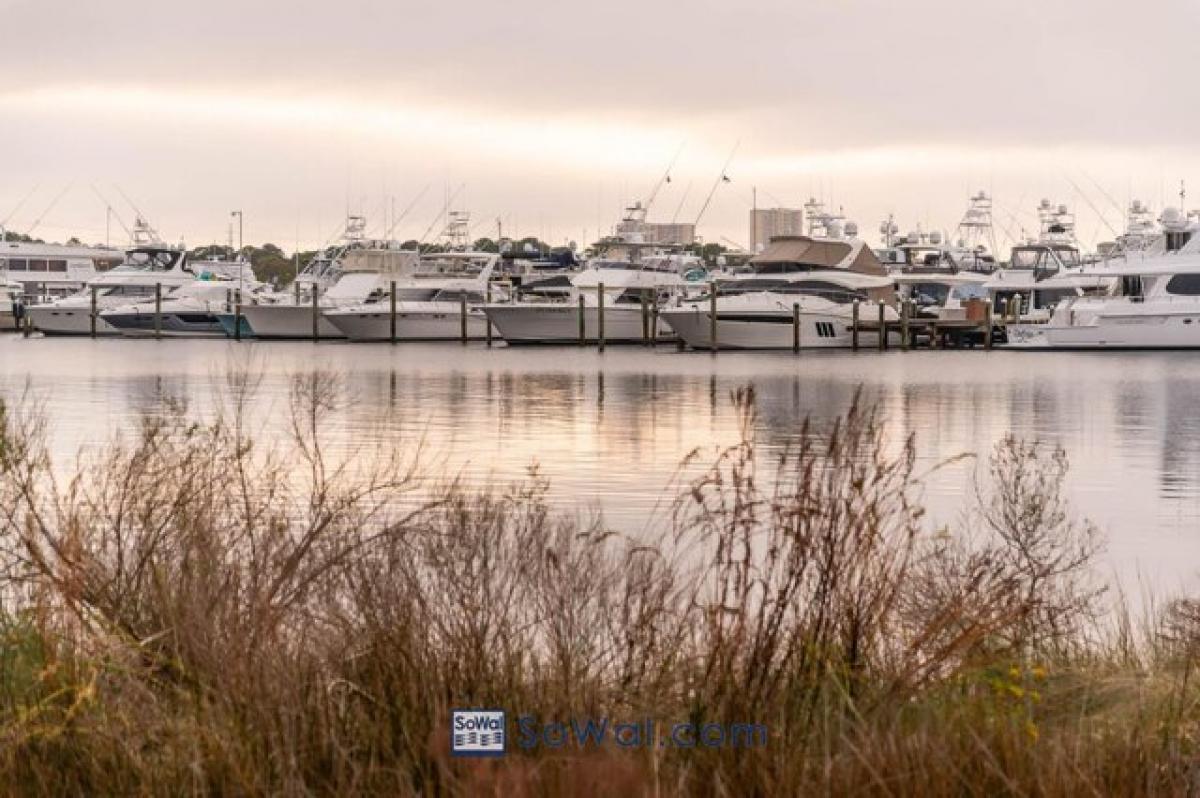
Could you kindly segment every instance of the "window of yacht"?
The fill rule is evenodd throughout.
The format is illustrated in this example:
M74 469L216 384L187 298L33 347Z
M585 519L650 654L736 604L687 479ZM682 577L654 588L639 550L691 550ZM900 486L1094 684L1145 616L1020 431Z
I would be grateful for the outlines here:
M8 259L8 270L13 271L27 271L27 261L24 259Z
M1072 288L1057 288L1053 289L1038 289L1033 292L1034 307L1039 309L1056 307L1062 300L1077 296L1077 292Z
M1166 284L1166 292L1173 295L1190 296L1200 296L1200 273L1186 273L1173 275Z
M748 279L722 283L718 283L718 295L731 295L763 291L793 295L803 295L818 296L839 304L849 304L856 300L867 301L867 294L862 291L857 291L832 282L819 280L790 280Z
M926 306L935 305L943 305L951 293L950 286L940 283L931 282L910 284L909 295L917 304Z
M49 264L49 271L54 272L65 273L67 270L67 262L64 260L52 260L48 262Z
M1011 269L1030 270L1036 269L1039 263L1041 254L1037 249L1013 248L1011 255L1011 261L1010 265Z
M484 297L481 293L474 291L466 291L459 289L445 289L437 292L432 299L439 302L461 302L464 300L468 303L480 303L484 301Z
M1166 250L1169 252L1177 251L1183 248L1187 243L1192 235L1190 231L1175 231L1166 233Z
M40 259L31 259L28 263L28 271L35 272L44 272L48 271L48 264L46 260Z
M1144 298L1144 289L1142 279L1140 275L1125 275L1121 277L1121 287L1120 294L1136 301L1139 301Z
M952 289L951 294L954 298L961 300L986 299L988 295L986 288L979 284L969 283L956 286Z

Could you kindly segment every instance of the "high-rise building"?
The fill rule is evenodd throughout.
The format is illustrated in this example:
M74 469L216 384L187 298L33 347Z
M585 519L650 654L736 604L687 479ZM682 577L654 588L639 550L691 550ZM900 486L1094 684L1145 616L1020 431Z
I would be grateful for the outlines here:
M757 252L766 247L774 236L803 235L803 211L799 209L779 208L758 208L750 211L749 244L751 252Z
M621 235L640 234L646 244L681 245L687 246L696 242L695 223L657 223L638 220L626 220L619 223L616 227L617 234Z

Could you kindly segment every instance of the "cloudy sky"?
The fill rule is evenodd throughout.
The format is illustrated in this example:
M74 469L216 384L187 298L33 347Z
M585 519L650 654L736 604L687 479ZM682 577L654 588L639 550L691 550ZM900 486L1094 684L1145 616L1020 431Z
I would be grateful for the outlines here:
M677 152L671 183L657 196L651 219L693 221L731 152L728 175L701 221L702 236L745 243L753 187L760 205L799 205L811 194L843 208L874 241L880 219L893 213L901 228L954 229L971 192L983 187L995 195L1000 236L1035 228L1034 207L1042 196L1073 206L1085 242L1110 238L1130 197L1177 205L1180 179L1200 181L1194 37L1200 2L1176 0L1133 6L1125 1L964 3L933 0L693 2L478 2L210 0L203 2L0 0L3 23L0 215L9 229L54 238L104 239L107 201L129 222L128 196L169 238L197 244L226 238L231 209L244 210L247 241L316 245L332 236L349 207L381 233L392 209L414 208L395 228L400 237L421 237L453 194L455 206L473 213L477 235L493 234L499 217L506 231L559 241L591 239L617 221L622 204L646 196Z

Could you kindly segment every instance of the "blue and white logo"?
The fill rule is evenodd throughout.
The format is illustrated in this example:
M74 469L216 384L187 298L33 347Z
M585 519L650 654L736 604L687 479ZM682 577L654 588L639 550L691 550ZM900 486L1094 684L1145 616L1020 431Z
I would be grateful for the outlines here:
M457 710L451 712L451 753L456 756L499 757L506 753L506 719L504 710L467 709Z

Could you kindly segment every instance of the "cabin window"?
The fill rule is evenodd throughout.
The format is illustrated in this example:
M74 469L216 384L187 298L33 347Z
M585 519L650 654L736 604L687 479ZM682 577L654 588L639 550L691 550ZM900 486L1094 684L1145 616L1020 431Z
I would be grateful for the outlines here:
M28 270L32 272L44 272L48 270L47 260L38 259L31 259L28 263Z
M1177 274L1171 277L1166 286L1167 293L1175 295L1192 296L1200 295L1200 273L1193 274Z
M950 293L950 286L940 283L913 283L909 290L909 297L920 306L939 306L945 303Z
M1124 275L1121 279L1121 295L1138 300L1142 299L1144 295L1142 280L1141 276L1137 275Z
M1183 248L1191 238L1191 231L1178 231L1176 232L1166 232L1166 249L1168 252L1173 251L1177 251Z
M49 263L49 271L64 273L67 271L67 262L64 260L51 260Z
M8 269L11 271L27 271L27 261L24 259L8 259Z

